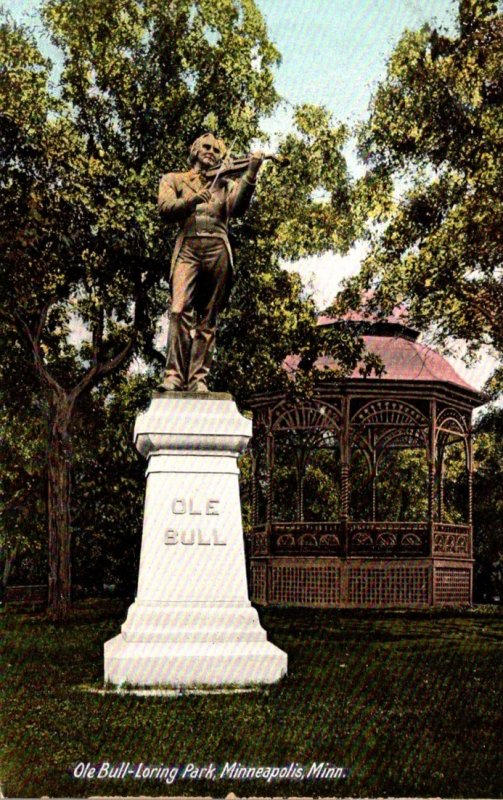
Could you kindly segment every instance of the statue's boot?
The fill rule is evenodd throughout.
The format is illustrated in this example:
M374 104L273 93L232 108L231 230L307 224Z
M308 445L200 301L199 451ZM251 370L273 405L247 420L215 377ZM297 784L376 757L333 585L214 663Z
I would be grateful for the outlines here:
M215 346L215 326L210 327L197 328L192 343L188 383L188 390L194 392L208 392L207 380L213 358Z
M161 391L173 391L184 390L186 383L186 377L190 361L192 344L191 331L193 316L192 310L179 313L172 312L170 318L168 338L165 377L162 384L157 387Z

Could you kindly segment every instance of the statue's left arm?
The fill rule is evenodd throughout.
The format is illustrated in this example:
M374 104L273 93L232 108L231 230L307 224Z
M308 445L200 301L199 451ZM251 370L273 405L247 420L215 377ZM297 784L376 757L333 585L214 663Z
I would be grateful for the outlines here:
M228 198L228 213L229 217L238 217L243 215L246 211L249 205L255 189L257 175L263 160L262 153L256 153L251 157L247 171L240 180L233 185Z

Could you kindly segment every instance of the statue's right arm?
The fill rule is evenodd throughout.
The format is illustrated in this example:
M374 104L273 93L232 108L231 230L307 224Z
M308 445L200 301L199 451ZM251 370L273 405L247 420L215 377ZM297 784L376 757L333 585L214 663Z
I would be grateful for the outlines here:
M189 199L182 197L177 189L177 180L175 174L170 173L163 176L160 182L158 201L158 209L163 219L169 222L176 222L184 219L193 212L195 205L194 201L195 195Z

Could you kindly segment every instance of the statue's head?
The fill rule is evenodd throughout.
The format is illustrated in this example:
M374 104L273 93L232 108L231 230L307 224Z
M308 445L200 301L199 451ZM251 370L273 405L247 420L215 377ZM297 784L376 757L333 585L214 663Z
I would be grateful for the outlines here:
M207 169L213 166L224 158L226 152L226 148L224 142L216 137L213 133L209 132L202 135L195 140L191 146L188 160L190 165L194 166L198 161L202 169Z

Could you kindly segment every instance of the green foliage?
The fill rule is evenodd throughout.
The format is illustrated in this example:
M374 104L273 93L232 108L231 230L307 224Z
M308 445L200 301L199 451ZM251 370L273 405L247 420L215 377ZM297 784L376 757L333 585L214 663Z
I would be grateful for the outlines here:
M45 485L43 470L46 456L45 445L47 430L48 409L44 399L36 396L36 381L25 353L15 335L8 331L1 331L0 340L3 356L0 362L0 459L2 466L0 478L0 592L11 577L15 578L17 565L21 567L29 582L39 583L42 575L40 566L46 553L45 512Z
M497 407L482 416L475 426L474 470L474 538L476 571L475 596L479 599L486 598L490 601L497 599L501 602L503 598L503 409Z
M152 390L152 377L133 375L112 383L109 378L96 390L84 396L74 415L72 425L72 579L74 596L101 595L105 585L113 586L116 594L133 596L137 580L144 493L144 463L132 445L132 432L137 409L145 405ZM24 374L27 380L20 385L19 376L4 384L10 391L1 393L5 403L0 419L2 433L1 456L3 468L1 473L0 562L4 571L4 581L12 583L42 583L46 582L47 543L46 520L46 461L47 431L51 412L41 396L37 397L32 374L28 369ZM3 374L9 364L7 360L0 369Z
M396 448L390 447L380 460L376 480L376 519L394 521L425 521L427 517L428 475L426 454L424 449ZM372 483L367 462L360 451L356 451L353 456L351 467L351 508L350 515L352 519L369 519L372 506Z
M433 329L437 341L444 342L451 336L464 339L472 351L484 343L503 349L503 292L502 285L503 223L501 146L503 141L502 78L503 48L503 16L497 12L497 4L488 0L468 0L459 4L459 32L451 37L427 26L416 32L406 31L389 59L386 79L379 85L371 103L370 115L359 131L359 153L368 166L367 178L384 198L383 213L375 215L380 224L371 230L371 249L361 271L346 294L346 301L353 304L359 300L361 289L374 289L371 305L387 314L397 302L406 302L412 322L422 329ZM395 199L385 191L391 177L399 181L399 196Z
M468 519L468 481L465 448L463 442L453 442L446 449L444 459L444 521L454 523L466 523Z
M164 165L171 169L185 162L187 147L200 132L209 111L221 135L230 139L237 136L237 147L243 147L258 133L260 116L271 111L278 98L273 86L272 67L279 61L279 55L268 39L264 21L252 0L184 0L176 3L117 0L105 4L95 0L64 2L49 0L44 5L45 17L56 43L65 55L65 67L62 79L65 97L77 111L79 124L95 145L115 151L139 172L147 164L153 178L149 191L156 191L156 176Z
M16 575L22 575L26 583L43 583L45 579L47 552L45 486L42 467L45 457L43 446L44 432L40 432L32 422L32 418L21 415L16 416L3 409L0 413L0 456L2 463L0 482L0 598L8 581L16 583Z
M100 596L107 585L115 595L134 597L138 574L144 497L145 463L132 444L135 418L139 408L146 406L152 391L152 377L134 374L114 381L109 379L87 397L76 413L74 421L74 433L72 515L72 576L74 596Z
M284 431L282 435L277 435L275 439L275 452L273 478L273 518L280 521L297 521L300 517L299 499L302 497L303 516L306 521L331 521L339 519L340 510L340 487L339 483L340 459L338 445L333 441L316 439L309 433ZM265 493L267 482L259 483L260 496L259 501L263 520L265 516L266 497ZM298 484L302 475L302 489Z
M289 654L289 675L278 684L246 693L142 697L89 691L101 688L103 642L115 635L124 614L109 605L99 605L80 604L65 625L51 625L39 617L2 615L2 640L5 645L2 694L5 701L0 736L3 789L8 796L181 796L225 796L231 793L257 796L448 797L500 797L503 786L499 766L501 717L498 704L502 674L501 643L503 618L500 609L481 607L477 611L409 613L367 613L295 609L267 610L261 617L271 640ZM160 765L219 764L236 761L249 766L303 764L325 761L346 767L352 772L345 781L176 781L171 785L155 780L76 780L71 772L79 761Z

